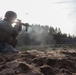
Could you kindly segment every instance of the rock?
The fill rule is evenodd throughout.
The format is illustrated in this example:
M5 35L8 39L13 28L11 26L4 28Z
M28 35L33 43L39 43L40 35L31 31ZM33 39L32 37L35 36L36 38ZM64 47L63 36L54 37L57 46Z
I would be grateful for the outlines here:
M15 73L16 72L12 69L8 68L6 69L4 69L4 70L0 72L0 75L14 75Z
M57 61L56 59L49 59L51 58L48 59L46 64L52 67L54 67L56 65Z
M35 70L32 70L27 73L25 74L28 75L44 75L40 72Z
M16 73L27 73L30 69L28 65L24 63L19 63L19 65L16 69Z
M65 60L63 59L59 61L61 62L61 64L59 68L61 69L65 69L71 71L69 72L74 72L75 73L76 72L76 68L75 63L69 60Z
M44 75L55 75L55 74L51 67L47 66L44 66L40 67L41 71Z
M20 64L16 61L13 61L6 63L6 66L12 69L17 68L19 65Z
M37 58L33 59L33 63L34 63L38 66L43 66L46 62L46 58L45 57L43 58Z
M6 59L3 54L3 57L1 54L0 59L0 65L6 63Z

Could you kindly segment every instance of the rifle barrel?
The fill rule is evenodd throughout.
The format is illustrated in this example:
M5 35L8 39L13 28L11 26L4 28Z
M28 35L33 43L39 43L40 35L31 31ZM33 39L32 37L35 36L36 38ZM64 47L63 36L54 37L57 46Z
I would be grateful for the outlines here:
M33 27L27 23L19 23L24 26L28 27L30 27L28 26ZM14 22L17 23L19 22Z

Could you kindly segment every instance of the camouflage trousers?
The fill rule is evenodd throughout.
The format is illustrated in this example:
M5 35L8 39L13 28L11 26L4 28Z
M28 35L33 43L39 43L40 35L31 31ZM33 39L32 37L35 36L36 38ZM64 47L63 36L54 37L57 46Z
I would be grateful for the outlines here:
M12 53L17 53L18 52L15 48L17 44L17 39L13 39L10 43L0 43L0 53L7 53L5 54Z

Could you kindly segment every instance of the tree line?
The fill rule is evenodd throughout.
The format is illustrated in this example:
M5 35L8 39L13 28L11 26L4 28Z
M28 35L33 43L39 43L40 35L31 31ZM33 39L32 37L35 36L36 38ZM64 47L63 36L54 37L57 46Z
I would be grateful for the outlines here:
M55 28L47 25L43 26L45 25L32 24L31 26L33 27L29 27L27 32L25 32L25 27L23 27L23 29L20 33L17 38L19 41L18 45L20 46L23 45L45 45L58 44L75 44L76 42L76 37L74 35L70 35L69 33L69 35L65 33L62 33L60 28L55 27L57 28Z

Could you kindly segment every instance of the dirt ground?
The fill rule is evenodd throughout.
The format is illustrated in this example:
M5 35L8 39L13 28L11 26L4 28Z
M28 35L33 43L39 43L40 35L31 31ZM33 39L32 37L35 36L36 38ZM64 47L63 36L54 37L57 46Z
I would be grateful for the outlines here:
M0 75L76 75L76 49L65 49L59 48L55 50L41 50L43 51L35 50L30 50L22 52L16 53L18 54L14 54L8 55L0 54Z

